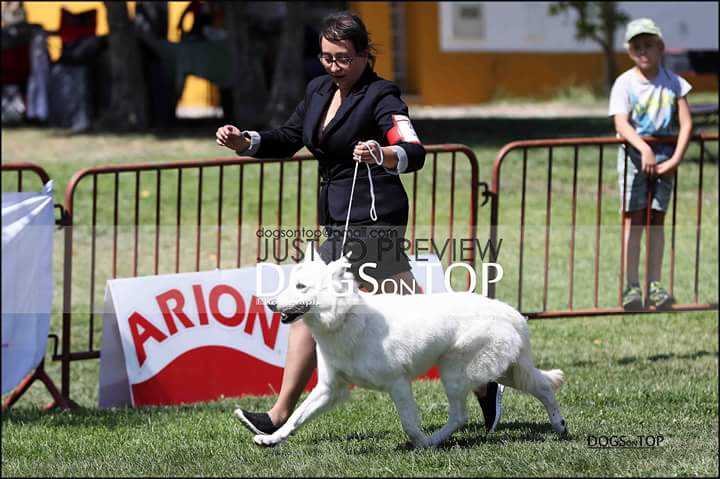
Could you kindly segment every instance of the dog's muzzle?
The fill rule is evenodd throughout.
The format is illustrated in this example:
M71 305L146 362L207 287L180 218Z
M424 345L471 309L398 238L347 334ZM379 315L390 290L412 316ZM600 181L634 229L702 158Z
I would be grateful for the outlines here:
M288 310L280 312L281 314L281 323L286 324L290 324L298 320L303 314L309 310L309 306L300 305ZM278 312L276 303L272 302L267 302L266 304L269 309L274 312Z
M281 323L286 324L290 324L298 320L303 313L281 313Z

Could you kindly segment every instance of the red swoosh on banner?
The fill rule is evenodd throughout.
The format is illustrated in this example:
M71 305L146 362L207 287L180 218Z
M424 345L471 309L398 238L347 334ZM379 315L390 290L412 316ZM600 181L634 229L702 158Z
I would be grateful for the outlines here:
M165 405L212 401L227 397L236 397L246 395L266 395L275 394L280 390L283 368L271 365L241 351L221 346L204 346L186 352L176 358L157 374L146 381L132 385L134 406ZM439 378L437 368L433 366L421 379ZM312 377L305 390L309 392L317 383L317 369Z
M148 380L132 385L133 397L135 406L176 404L212 401L225 397L233 397L245 395L264 395L275 394L280 390L283 368L271 365L241 351L223 346L205 346L187 351L176 358L157 374ZM306 389L311 390L317 382L317 372L315 372Z

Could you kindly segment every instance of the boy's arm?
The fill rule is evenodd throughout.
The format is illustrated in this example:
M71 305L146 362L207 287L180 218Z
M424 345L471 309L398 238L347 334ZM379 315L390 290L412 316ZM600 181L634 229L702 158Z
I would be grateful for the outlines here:
M675 172L687 149L692 131L692 120L689 105L686 97L683 97L678 100L678 112L680 128L678 135L676 147L671 158L659 165L657 169L657 174L662 175Z
M627 114L614 114L614 121L616 132L627 141L641 153L642 170L646 175L653 176L656 174L656 161L654 153L649 144L645 142L642 138L629 123Z

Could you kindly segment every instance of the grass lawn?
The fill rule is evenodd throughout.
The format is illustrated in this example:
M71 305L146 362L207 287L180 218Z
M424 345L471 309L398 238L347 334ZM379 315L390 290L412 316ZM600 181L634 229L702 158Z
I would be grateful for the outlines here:
M540 403L512 390L506 396L504 417L495 435L485 436L477 403L470 399L471 423L437 451L409 451L390 398L375 392L354 390L349 402L311 424L278 449L263 450L253 446L249 435L230 414L237 403L248 409L269 407L272 397L231 398L209 404L135 410L97 411L99 361L79 361L72 364L72 397L83 406L79 411L48 414L38 409L50 398L37 384L2 420L2 475L7 476L126 476L141 475L294 476L301 475L346 476L621 476L718 475L718 314L714 312L532 321L530 325L536 362L540 368L562 368L569 380L557 396L572 433L566 440L552 432ZM160 273L175 271L174 222L179 202L183 227L179 270L194 270L196 250L201 260L200 269L213 269L219 259L221 267L235 267L238 213L242 213L242 264L253 261L258 204L258 168L244 171L242 209L238 202L240 178L238 169L226 168L221 199L219 170L208 168L201 180L196 173L183 175L183 197L177 198L177 173L164 173L159 197L153 171L141 177L139 185L139 254L134 253L135 176L120 176L118 277L129 275L136 255L139 274L152 274L156 201L162 204ZM567 308L568 299L573 151L559 149L554 156L549 261L544 262L547 180L546 153L531 153L528 158L527 205L522 293L519 298L519 209L521 202L521 156L509 157L503 169L499 237L504 240L499 260L506 272L497 295L527 312L542 309L545 266L550 267L546 308ZM24 128L2 129L2 162L32 161L44 167L56 183L56 200L61 202L68 179L79 169L104 164L169 161L228 156L213 143L216 124L205 123L160 134L68 136L56 130ZM415 125L425 143L454 142L468 144L477 154L481 181L489 182L493 159L502 145L512 139L610 134L608 120L480 120L447 123L428 121ZM87 345L90 312L101 307L104 281L110 276L113 214L113 178L98 177L97 270L94 284L88 278L91 181L79 188L75 231L73 349L81 352ZM437 217L436 238L447 236L453 209L455 234L466 235L469 191L468 163L458 155L455 194L450 196L450 156L438 157L437 204L430 203L432 158L418 177L417 236L429 233L432 211ZM592 307L597 177L597 150L581 149L578 168L573 306ZM678 177L675 286L679 301L693 301L697 195L700 167L697 147L692 147ZM615 148L603 149L599 305L614 306L617 301L619 240ZM708 161L703 164L702 225L700 230L699 301L718 301L717 144L707 146ZM278 165L265 167L264 224L277 227L276 211L281 202L285 207L279 226L295 227L296 166L285 167L286 186L280 201L276 182ZM414 388L427 431L441 427L446 417L446 401L439 382L417 381ZM587 447L593 436L663 436L658 447L594 449ZM315 226L312 198L315 170L304 168L302 224ZM55 312L61 311L62 234L57 234ZM489 208L479 210L478 239L488 239ZM224 204L221 249L216 250L218 203ZM100 348L101 322L94 318L94 348ZM59 382L59 363L48 362L49 374ZM55 313L50 331L60 333L60 316ZM199 184L203 186L202 210L198 211ZM3 174L3 191L15 180ZM203 226L198 237L194 222L200 216Z

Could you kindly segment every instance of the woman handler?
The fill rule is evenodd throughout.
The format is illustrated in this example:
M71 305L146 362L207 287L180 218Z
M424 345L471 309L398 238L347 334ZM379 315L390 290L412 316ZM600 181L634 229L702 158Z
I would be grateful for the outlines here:
M408 218L408 198L398 174L418 171L424 164L425 151L409 120L407 107L400 97L399 87L381 78L373 71L374 57L365 25L359 17L346 11L328 15L323 21L320 37L320 61L328 74L314 79L308 84L304 98L284 125L276 129L257 132L240 130L231 124L220 127L216 134L218 144L233 149L239 154L261 158L289 157L305 145L318 161L322 181L318 203L321 224L325 226L328 238L320 247L320 254L325 263L339 258L343 248L351 251L352 271L357 279L359 265L368 262L377 262L377 268L366 268L365 273L375 278L378 284L387 279L395 283L393 291L404 292L402 285L415 285L408 258L401 247ZM300 320L291 325L286 361L280 393L274 405L267 413L237 412L244 424L256 434L269 434L277 430L290 416L316 365L315 343L307 327ZM486 427L489 418L493 429L496 422L496 401L499 397L496 386L487 396ZM347 233L345 227L356 162L363 162L358 165Z

